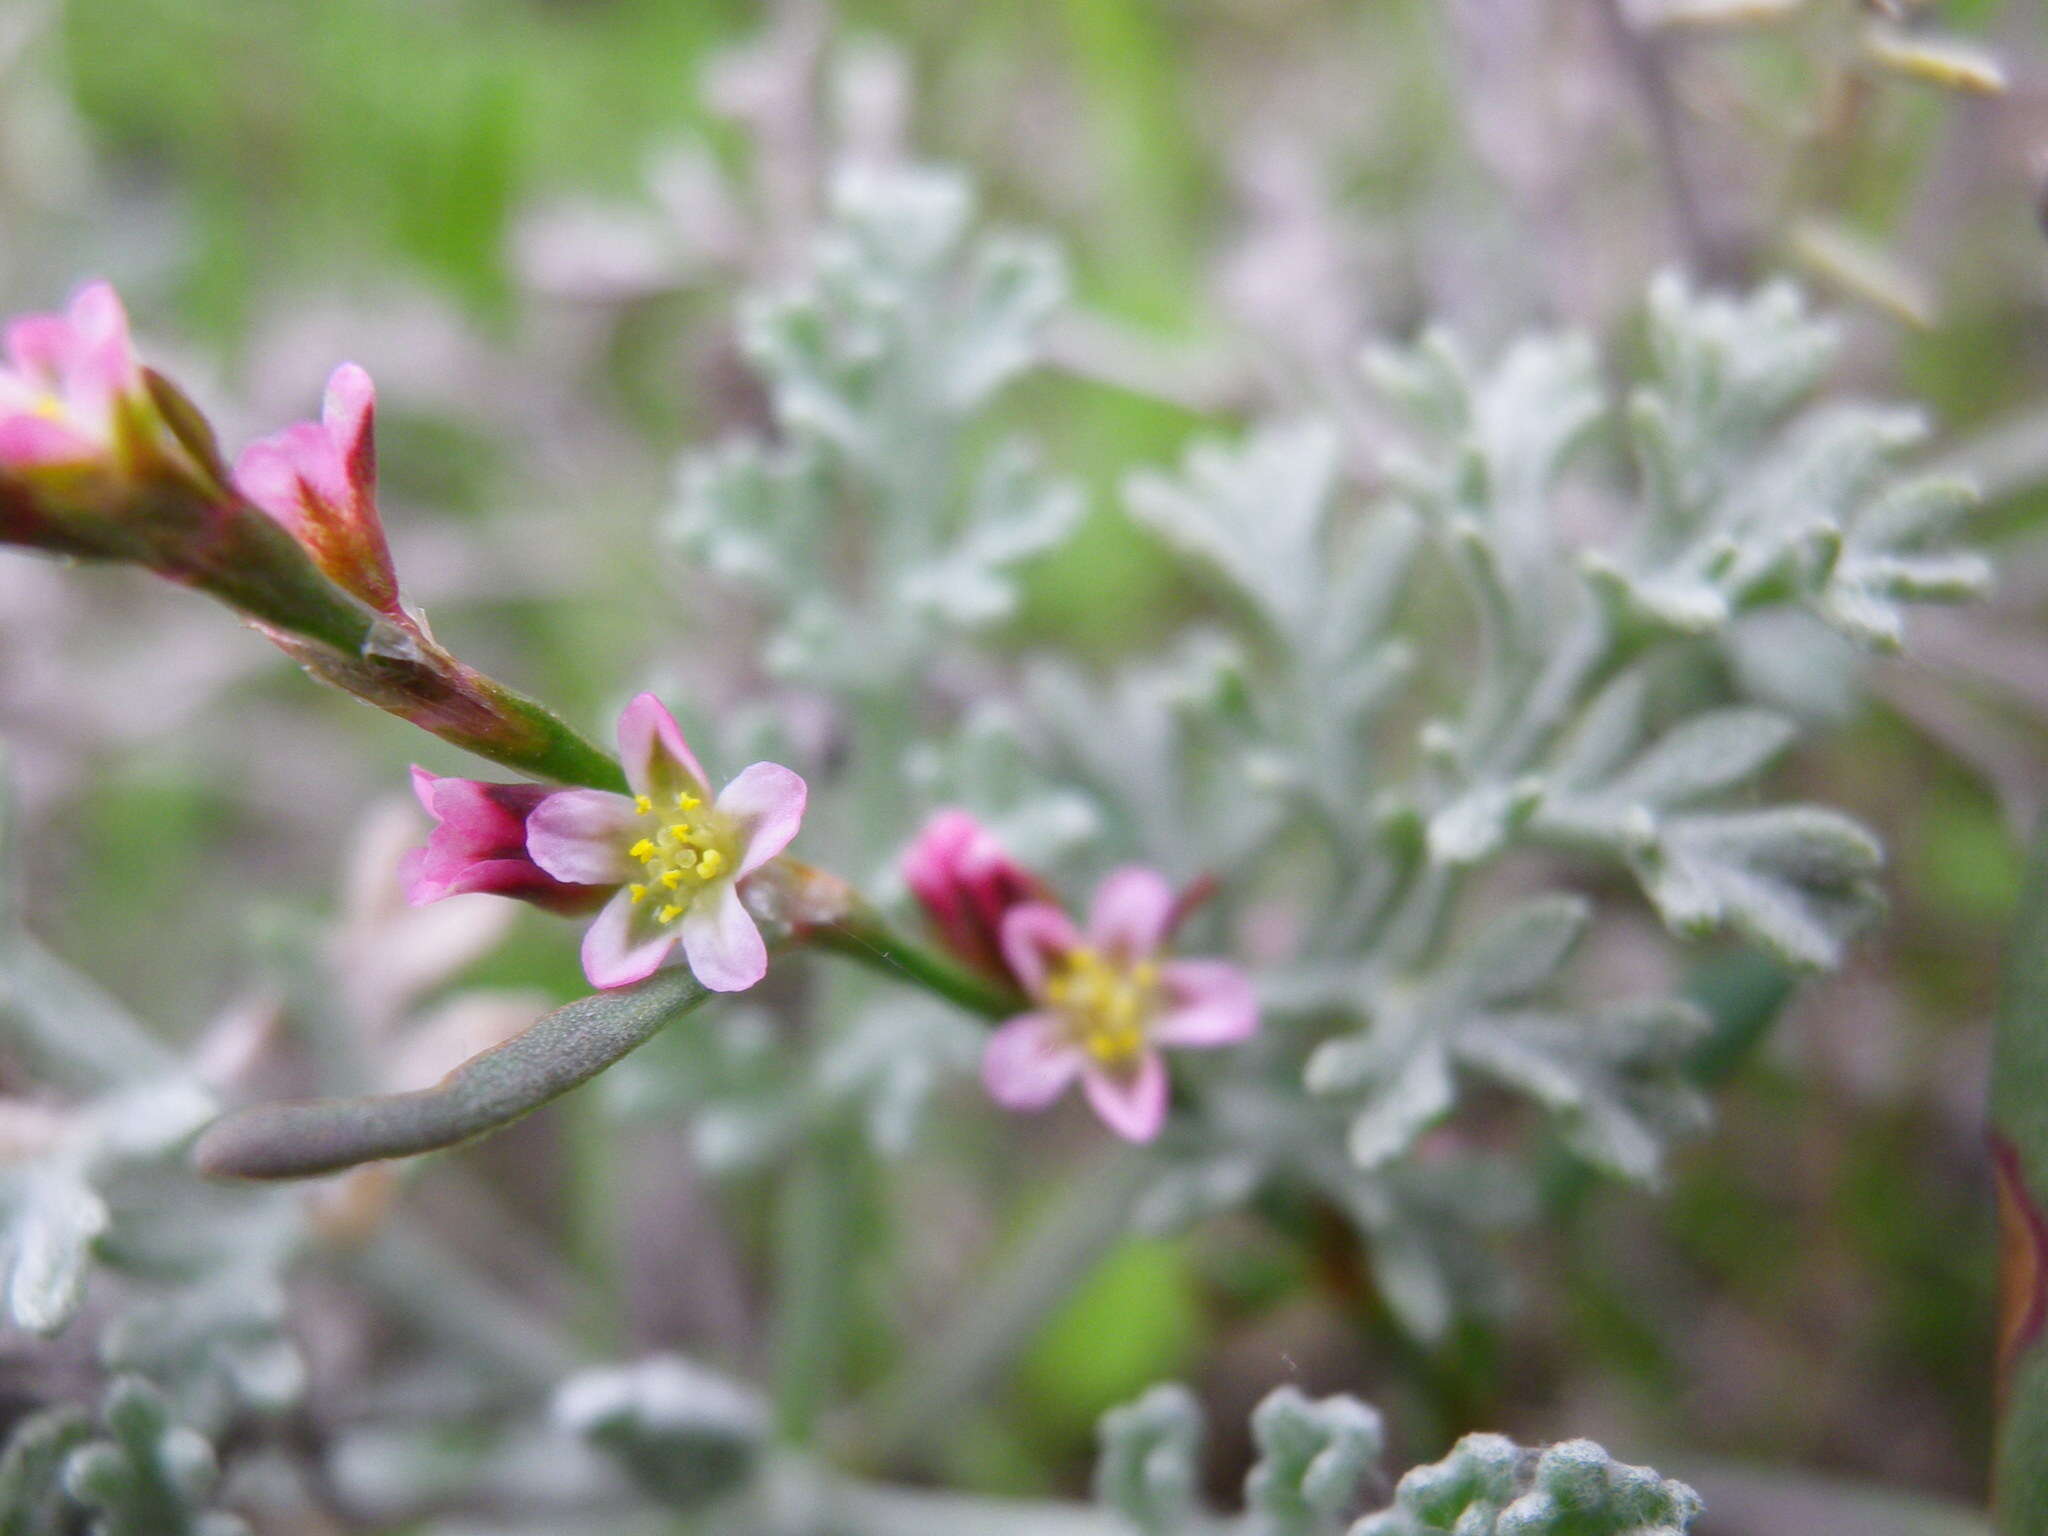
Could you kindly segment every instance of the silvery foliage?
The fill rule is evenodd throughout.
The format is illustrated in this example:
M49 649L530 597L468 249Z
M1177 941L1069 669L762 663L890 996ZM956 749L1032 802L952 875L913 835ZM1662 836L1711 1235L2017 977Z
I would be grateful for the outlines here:
M1378 1512L1361 1514L1361 1506L1386 1494L1383 1424L1377 1411L1346 1395L1315 1401L1289 1386L1267 1395L1251 1417L1258 1458L1246 1479L1244 1514L1232 1519L1204 1511L1198 1494L1202 1417L1193 1395L1170 1383L1104 1415L1098 1433L1096 1500L1141 1536L1188 1536L1188 1532L1247 1536L1682 1536L1699 1516L1702 1502L1688 1485L1615 1461L1595 1443L1579 1439L1538 1450L1523 1448L1496 1434L1469 1434L1441 1462L1410 1469L1392 1489L1392 1502Z
M110 1536L223 1536L243 1526L207 1510L217 1475L209 1439L234 1413L278 1411L296 1399L304 1382L299 1354L283 1334L282 1272L299 1239L298 1201L284 1192L212 1189L198 1184L181 1166L188 1138L216 1112L213 1098L190 1065L21 927L14 900L0 899L0 1038L62 1099L0 1104L0 1208L5 1322L49 1338L80 1322L98 1269L112 1305L96 1323L91 1352L112 1381L98 1420L61 1407L36 1415L15 1430L0 1476L1 1532L92 1530Z
M1926 428L1911 414L1854 403L1807 403L1830 357L1834 333L1782 285L1745 298L1697 295L1666 277L1650 293L1648 374L1616 410L1584 337L1537 336L1479 369L1442 333L1367 358L1368 378L1415 423L1414 442L1378 454L1385 494L1364 508L1347 492L1338 433L1312 420L1260 424L1237 442L1199 442L1175 472L1135 474L1125 486L1129 514L1223 585L1235 618L1103 683L1049 662L1030 680L1038 715L1125 840L1170 869L1258 877L1260 849L1297 848L1324 868L1294 937L1294 960L1265 976L1265 1059L1209 1086L1167 1187L1146 1206L1166 1221L1221 1207L1275 1176L1306 1179L1359 1221L1396 1314L1427 1337L1473 1300L1471 1263L1437 1255L1452 1228L1404 1211L1400 1187L1452 1154L1416 1155L1417 1139L1455 1113L1466 1084L1480 1081L1532 1100L1572 1152L1621 1179L1654 1182L1671 1139L1702 1125L1707 1107L1685 1068L1708 1023L1689 1002L1661 995L1589 1003L1574 993L1570 960L1598 911L1586 896L1561 888L1492 907L1458 898L1508 853L1547 850L1625 869L1676 936L1730 932L1803 969L1829 969L1874 907L1882 852L1868 831L1829 807L1761 801L1760 779L1798 734L1799 721L1740 693L1744 670L1721 665L1745 625L1791 617L1872 649L1896 647L1910 603L1968 598L1989 580L1985 560L1951 543L1969 487L1898 468ZM1405 595L1428 582L1428 546L1458 575L1470 616L1431 647L1400 631ZM1589 448L1619 422L1634 450L1635 474L1602 474ZM1340 1168L1315 1117L1285 1092L1296 1072L1349 1152ZM1506 1220L1516 1204L1513 1169L1490 1168L1484 1209ZM1417 660L1430 650L1452 657L1437 680ZM1608 531L1568 540L1567 518ZM1699 687L1701 673L1732 680L1719 694Z
M966 180L944 170L860 169L840 173L808 272L789 289L754 299L742 315L743 348L769 388L776 441L732 443L684 461L670 535L692 565L755 591L774 617L765 660L779 674L850 690L895 686L920 666L938 639L1008 618L1017 602L1015 567L1059 543L1079 518L1079 492L1042 472L1028 444L1009 438L983 451L967 439L976 415L1033 360L1037 330L1065 296L1064 275L1056 251L1041 241L997 234L971 238L974 202ZM849 523L863 539L865 569L848 570Z
M565 1380L554 1396L553 1415L557 1424L613 1458L644 1493L657 1502L684 1510L704 1506L744 1485L755 1472L771 1429L768 1405L753 1389L677 1356L655 1356L624 1366L581 1372Z

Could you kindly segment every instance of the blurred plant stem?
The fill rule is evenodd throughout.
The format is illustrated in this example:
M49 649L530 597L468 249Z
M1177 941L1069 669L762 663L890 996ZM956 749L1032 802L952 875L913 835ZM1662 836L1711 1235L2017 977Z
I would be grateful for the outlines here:
M600 1096L585 1095L563 1105L562 1120L569 1170L569 1246L574 1267L584 1283L575 1330L582 1349L599 1358L622 1355L630 1345L622 1269L627 1225L621 1199L621 1140L611 1111Z
M2031 871L2008 944L2002 995L1995 1027L1990 1093L1991 1145L2000 1227L1999 1425L1994 1454L1994 1509L1998 1530L2006 1536L2038 1536L2048 1528L2048 1338L2048 1216L2040 1202L2048 1184L2048 974L2048 836L2037 830Z
M1129 1148L1077 1175L1015 1251L997 1255L992 1273L941 1330L868 1397L847 1412L838 1442L846 1459L855 1466L886 1466L913 1457L933 1442L937 1429L963 1403L979 1397L1099 1261L1130 1232L1130 1207L1158 1171L1155 1156L1145 1149Z
M1016 994L895 931L869 908L861 904L843 921L816 929L809 937L816 946L858 962L900 984L907 981L955 1004L964 1010L992 1020L1001 1020L1024 1010L1025 1004Z
M776 1216L775 1332L773 1350L773 1396L777 1430L786 1442L807 1445L842 1376L852 1305L859 1233L857 1215L864 1150L855 1127L834 1123L808 1140L783 1172Z

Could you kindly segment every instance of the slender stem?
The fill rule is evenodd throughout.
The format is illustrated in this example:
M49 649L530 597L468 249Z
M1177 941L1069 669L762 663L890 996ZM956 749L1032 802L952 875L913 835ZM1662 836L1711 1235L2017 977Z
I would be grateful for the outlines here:
M992 1020L1006 1019L1021 1011L1022 1001L1015 993L897 933L870 910L862 908L838 922L820 926L806 935L811 943L874 969L900 982L907 982L939 995L967 1011Z
M1133 1148L1105 1165L1092 1165L1030 1233L1017 1252L1000 1256L990 1277L926 1347L915 1351L893 1377L846 1415L845 1452L856 1464L885 1465L927 1449L949 1415L1005 1369L1075 1285L1129 1230L1129 1209L1156 1170L1152 1157Z
M861 1157L857 1133L839 1124L819 1132L797 1155L783 1176L777 1220L777 1278L773 1386L778 1431L786 1442L809 1444L842 1376L853 1287L851 1277L859 1229L855 1213Z

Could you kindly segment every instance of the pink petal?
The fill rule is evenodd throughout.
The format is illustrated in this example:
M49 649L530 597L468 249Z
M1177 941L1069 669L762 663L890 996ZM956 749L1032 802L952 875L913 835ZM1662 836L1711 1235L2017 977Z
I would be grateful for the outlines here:
M1175 905L1174 893L1166 878L1154 869L1128 865L1112 872L1097 887L1087 930L1090 942L1107 953L1129 960L1143 959L1157 952L1167 936Z
M623 987L641 981L658 969L674 948L679 937L675 929L656 926L651 917L642 918L647 904L636 905L627 891L621 890L609 901L585 933L581 953L585 975L592 985L604 989Z
M135 384L137 370L124 307L112 285L102 281L87 284L75 294L66 313L73 331L75 351L70 359L66 393L81 406L95 411L104 409L113 398Z
M62 375L74 346L73 330L65 317L52 314L33 314L14 319L5 330L5 348L10 366L33 386L44 389L54 386Z
M1082 1052L1063 1038L1058 1017L1043 1011L1016 1016L998 1028L987 1040L982 1059L982 1079L992 1098L1008 1109L1039 1111L1053 1102L1073 1080L1084 1065Z
M693 974L705 987L718 992L739 992L755 986L767 972L767 951L757 925L740 900L732 879L705 887L679 922L685 955Z
M41 415L19 414L0 418L0 465L24 468L51 464L74 463L95 459L103 450L103 446L67 426Z
M551 793L536 806L526 820L526 850L535 864L558 880L581 884L617 884L633 879L638 867L625 851L633 844L641 820L630 799L599 790L579 789Z
M1005 961L1026 991L1035 996L1042 991L1050 962L1081 944L1081 934L1064 912L1048 903L1032 902L1012 908L1004 917L1001 932L1001 947Z
M763 761L747 767L725 786L714 801L714 809L733 822L741 843L735 878L747 875L784 850L797 833L806 807L807 789L804 779L785 767Z
M414 763L409 770L411 781L416 798L429 815L439 817L434 796L434 787L439 781L440 777Z
M709 798L708 780L672 715L652 693L643 692L630 701L619 719L618 732L622 763L629 782L635 794L653 794L684 789Z
M1259 1021L1256 999L1249 979L1241 969L1224 961L1191 959L1170 961L1161 966L1161 980L1168 1007L1151 1023L1148 1033L1156 1043L1185 1047L1211 1047L1240 1042L1256 1032Z
M1083 1072L1083 1088L1092 1107L1111 1130L1129 1141L1141 1143L1154 1139L1163 1125L1168 1107L1169 1085L1163 1058L1155 1051L1145 1051L1129 1072L1115 1073L1092 1067Z
M342 363L330 376L323 399L322 424L352 485L366 493L375 484L374 416L375 388L367 371L352 363Z

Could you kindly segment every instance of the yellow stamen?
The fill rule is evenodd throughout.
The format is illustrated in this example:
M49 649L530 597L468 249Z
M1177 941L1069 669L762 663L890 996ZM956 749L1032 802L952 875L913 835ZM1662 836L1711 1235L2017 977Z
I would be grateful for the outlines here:
M687 812L697 808L702 804L700 799L685 792L678 792L674 798L678 809Z
M645 899L648 893L648 887L644 884L635 883L628 886L632 903L636 905Z
M635 808L638 813L643 815L650 814L653 808L653 803L650 797L645 795L636 795L634 802Z
M681 870L671 869L659 876L659 883L669 890L674 891L681 883L683 876Z
M663 924L669 924L682 915L685 909L681 906L673 904L669 904L662 907L657 914L658 920Z
M698 856L696 864L697 873L706 880L714 878L724 865L724 856L716 848L706 850Z

